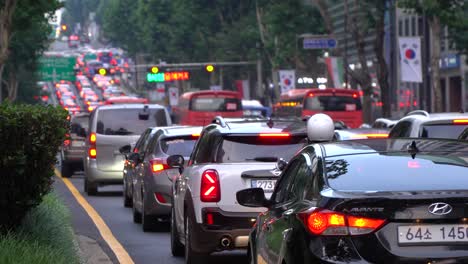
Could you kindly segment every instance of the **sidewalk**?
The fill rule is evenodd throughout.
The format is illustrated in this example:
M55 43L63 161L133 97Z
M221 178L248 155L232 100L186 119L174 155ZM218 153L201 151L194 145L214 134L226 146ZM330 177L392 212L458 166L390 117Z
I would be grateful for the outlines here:
M112 264L112 262L106 253L102 249L96 241L88 237L80 235L75 235L75 238L78 244L78 250L79 256L82 261L82 263L87 264Z

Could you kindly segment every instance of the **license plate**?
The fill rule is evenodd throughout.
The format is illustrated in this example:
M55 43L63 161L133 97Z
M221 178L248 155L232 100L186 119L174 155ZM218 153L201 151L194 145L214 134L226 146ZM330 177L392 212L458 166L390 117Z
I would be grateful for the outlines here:
M468 225L463 225L424 225L402 226L398 226L398 241L400 244L411 243L433 243L440 242L444 243L459 242L468 242Z
M72 146L75 147L81 147L85 145L85 142L81 141L72 141Z
M273 192L276 182L276 180L252 180L251 183L251 187L254 188L261 188L266 192Z

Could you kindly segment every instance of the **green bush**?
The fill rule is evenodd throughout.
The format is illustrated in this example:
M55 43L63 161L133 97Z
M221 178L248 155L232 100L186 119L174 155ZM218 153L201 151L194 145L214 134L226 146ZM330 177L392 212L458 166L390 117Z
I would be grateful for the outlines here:
M68 210L54 193L45 196L41 204L28 212L21 224L16 230L0 237L0 263L13 263L18 264L25 263L45 264L54 263L79 264L79 259L76 246L74 242L73 232L70 221L70 214Z
M49 106L31 105L16 105L5 103L0 106L0 183L0 232L4 232L16 227L30 209L38 205L41 201L43 196L50 191L53 178L53 166L56 161L56 154L65 137L66 132L69 128L68 113L61 108Z

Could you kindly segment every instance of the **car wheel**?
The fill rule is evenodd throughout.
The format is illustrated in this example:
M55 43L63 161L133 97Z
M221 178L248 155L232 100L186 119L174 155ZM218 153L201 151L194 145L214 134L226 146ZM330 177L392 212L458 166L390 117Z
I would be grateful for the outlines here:
M126 207L128 208L132 206L132 199L129 197L128 192L128 188L125 178L123 182L124 183L123 188L123 193L124 207Z
M141 216L142 228L144 232L155 231L155 222L154 224L155 219L154 217L145 213L145 198L142 194L142 210Z
M73 172L72 168L67 162L63 161L62 160L61 169L61 173L62 177L66 178L70 178L72 176Z
M177 228L175 217L174 209L172 206L171 213L171 222L170 229L171 249L172 255L177 257L179 256L183 256L184 254L184 247L182 243L180 241Z
M192 242L192 236L191 231L193 227L193 221L190 216L185 216L185 263L188 264L196 264L203 263L202 260L202 256L196 252L194 252L191 246Z
M85 179L85 191L88 195L92 196L97 195L98 191L98 188L97 183L92 183Z

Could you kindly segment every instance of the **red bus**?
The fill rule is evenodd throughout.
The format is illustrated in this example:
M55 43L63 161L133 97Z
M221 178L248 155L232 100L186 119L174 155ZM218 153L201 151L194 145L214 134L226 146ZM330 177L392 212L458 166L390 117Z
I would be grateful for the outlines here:
M273 109L275 116L285 117L286 116L297 116L301 117L310 116L317 113L324 113L328 115L335 121L342 121L351 128L357 128L363 123L362 114L362 106L359 91L346 89L326 88L328 89L317 89L295 89L281 95L279 102L275 105Z
M178 123L182 125L192 125L196 126L201 125L201 126L209 124L213 120L215 116L230 117L242 117L243 113L242 109L241 98L238 92L228 91L215 91L207 90L205 91L189 92L181 95L178 102L178 106L173 107L173 111L174 123Z

